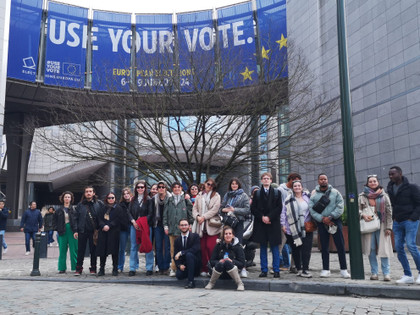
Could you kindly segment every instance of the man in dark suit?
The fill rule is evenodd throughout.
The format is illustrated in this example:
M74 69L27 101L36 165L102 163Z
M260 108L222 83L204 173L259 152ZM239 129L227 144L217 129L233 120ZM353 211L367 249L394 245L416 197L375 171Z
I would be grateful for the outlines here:
M198 234L190 232L190 225L187 219L181 219L179 222L179 230L181 231L181 235L175 240L174 245L174 260L177 268L176 275L177 279L181 280L187 278L187 282L185 286L186 289L195 287L194 276L198 276L200 271L201 264L201 260L200 239Z
M282 204L281 195L279 191L271 187L272 179L272 175L269 173L263 173L261 176L262 186L259 191L255 192L251 206L251 211L254 216L254 228L252 237L254 242L260 243L260 254L261 272L259 277L267 277L268 268L267 247L268 243L270 245L273 259L273 264L274 278L279 278L280 276L279 263L280 265L279 246L277 245L281 244L281 233L280 216Z

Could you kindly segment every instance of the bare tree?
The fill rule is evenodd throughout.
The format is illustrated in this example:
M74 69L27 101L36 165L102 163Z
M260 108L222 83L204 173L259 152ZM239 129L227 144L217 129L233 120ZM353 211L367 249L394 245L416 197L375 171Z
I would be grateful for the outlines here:
M328 146L335 134L333 127L321 128L322 123L331 117L337 109L337 102L326 103L316 90L316 78L312 75L300 54L294 54L289 42L287 63L272 61L271 68L289 66L287 79L280 75L285 68L275 72L277 76L269 79L260 72L259 83L233 89L222 89L221 85L231 73L239 71L233 59L225 63L229 68L214 64L205 59L210 56L191 57L189 61L189 73L184 73L178 68L171 69L171 76L165 71L157 71L153 77L136 77L137 84L141 83L142 92L118 93L86 92L63 90L50 96L51 103L57 105L47 109L51 125L58 129L52 137L50 128L38 128L36 135L42 143L42 153L49 152L58 160L69 162L91 160L110 162L134 169L142 176L155 180L182 179L188 183L200 182L203 174L207 176L217 174L216 180L222 180L226 175L239 170L250 169L251 163L258 163L268 168L278 168L281 161L290 159L299 164L305 164L309 160L313 161L315 154ZM182 83L188 82L190 93L182 93ZM164 69L161 59L151 69ZM258 80L255 72L253 80Z

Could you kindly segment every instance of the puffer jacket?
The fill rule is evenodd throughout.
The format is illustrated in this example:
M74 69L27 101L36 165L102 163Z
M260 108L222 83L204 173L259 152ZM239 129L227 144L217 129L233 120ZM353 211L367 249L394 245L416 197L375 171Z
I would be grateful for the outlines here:
M327 191L322 192L318 184L313 192L312 192L309 203L309 207L311 216L318 222L322 222L323 217L328 217L330 216L335 219L339 219L342 215L344 211L344 201L342 196L340 192L336 189L329 185ZM330 191L329 196L330 202L321 214L313 210L312 206L313 207L316 203L326 192Z
M185 199L184 194L181 194L180 201L175 206L175 200L173 195L167 199L164 207L163 222L164 230L168 229L170 235L179 236L181 233L178 227L180 219L187 219L190 224L194 223L193 222L192 211L193 206L190 200Z
M245 265L245 255L242 246L239 241L235 236L233 243L228 244L223 241L217 243L213 251L210 259L210 263L213 268L220 260L224 258L225 253L228 253L229 257L233 263L238 269L242 269Z

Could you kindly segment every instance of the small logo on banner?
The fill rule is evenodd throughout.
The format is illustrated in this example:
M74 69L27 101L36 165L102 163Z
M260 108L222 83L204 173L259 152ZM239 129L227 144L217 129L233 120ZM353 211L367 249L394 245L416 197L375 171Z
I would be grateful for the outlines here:
M48 60L46 63L46 72L51 73L59 74L60 72L60 62L58 61L54 61Z
M28 58L23 58L23 67L26 68L35 70L36 67L33 57L26 57Z
M81 66L80 64L68 63L63 62L63 74L66 75L76 76L80 76L81 70Z

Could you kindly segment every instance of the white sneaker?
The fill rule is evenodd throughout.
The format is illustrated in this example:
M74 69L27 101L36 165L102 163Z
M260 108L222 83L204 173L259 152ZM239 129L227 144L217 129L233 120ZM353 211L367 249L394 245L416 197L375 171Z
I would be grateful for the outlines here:
M416 284L420 284L420 273L418 277L417 276Z
M30 254L30 252L28 250L25 254L26 256Z
M207 277L207 273L203 271L203 272L200 273L200 276L203 277Z
M157 264L155 267L155 271L156 273L159 272L159 268Z
M248 277L248 273L246 269L244 267L241 271L240 276L242 278L247 278Z
M331 275L330 270L322 270L320 274L321 279L322 278L326 278L331 276L329 275Z
M7 252L7 248L5 248L4 247L3 254L6 254Z
M343 278L349 278L351 277L347 270L340 270L340 273Z
M414 282L414 278L413 276L409 276L403 275L400 279L395 282L398 284L413 284ZM416 282L417 284L417 281Z
M174 270L170 269L169 277L170 276L171 277L175 277L176 276L176 272Z

